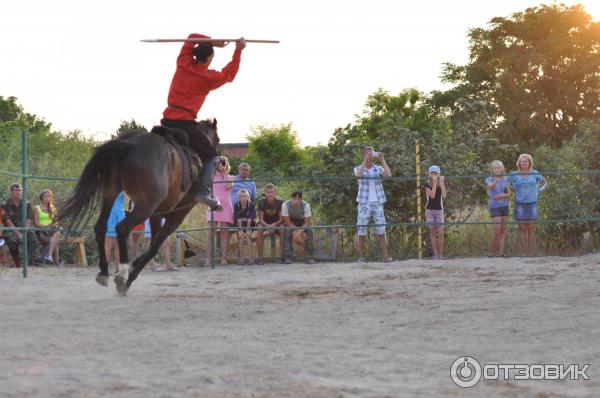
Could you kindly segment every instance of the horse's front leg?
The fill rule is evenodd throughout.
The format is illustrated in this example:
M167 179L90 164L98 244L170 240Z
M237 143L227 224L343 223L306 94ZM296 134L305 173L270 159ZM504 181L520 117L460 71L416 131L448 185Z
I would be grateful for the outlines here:
M126 294L128 288L126 285L129 278L130 265L129 264L127 241L131 232L135 225L137 225L144 221L150 211L149 211L143 206L136 205L133 211L127 214L124 220L123 220L116 226L117 238L119 250L119 272L115 275L114 280L119 294L123 296Z
M193 202L191 200L188 207L181 203L177 206L185 206L180 210L166 215L164 224L152 239L151 244L147 251L140 257L134 261L133 268L129 276L126 287L128 289L147 263L156 255L163 242L176 230L189 212L193 206Z

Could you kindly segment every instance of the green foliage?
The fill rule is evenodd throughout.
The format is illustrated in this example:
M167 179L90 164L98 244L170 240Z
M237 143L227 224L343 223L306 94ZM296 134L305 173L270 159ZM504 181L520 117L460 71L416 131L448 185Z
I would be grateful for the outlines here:
M547 176L548 188L540 196L539 207L543 218L562 219L576 219L600 215L600 202L598 198L598 186L600 186L600 176L586 175L572 176ZM553 149L547 145L536 149L534 161L538 169L568 172L583 170L598 170L600 166L600 124L587 121L580 123L577 134L567 143L559 149ZM579 223L577 224L565 224L549 225L544 227L543 239L557 246L564 245L575 246L580 243L585 233L600 233L600 223Z
M293 130L290 122L290 124L273 127L258 126L253 128L253 132L247 138L249 142L249 150L243 161L251 164L254 174L258 175L262 174L275 175L289 175L301 168L308 159L300 147L297 133Z
M486 173L490 162L495 159L514 158L517 148L501 144L492 134L492 121L483 104L464 100L460 102L460 110L451 117L434 112L426 95L411 88L394 97L381 90L370 96L363 113L354 124L336 130L327 147L313 153L318 163L326 165L325 169L318 167L312 168L312 175L336 175L349 177L339 181L322 181L315 184L312 191L316 203L326 211L326 219L331 222L354 223L357 187L353 177L353 168L362 162L362 148L367 144L385 153L385 158L395 178L384 180L384 187L388 201L386 205L386 216L397 221L408 221L416 219L416 184L413 178L416 172L415 157L416 140L420 142L420 172L422 176L420 185L424 184L428 167L433 164L441 165L444 174L460 175ZM459 180L455 181L449 180L447 184L450 193L448 199L448 217L463 220L486 198L480 184Z
M79 131L64 133L51 131L51 125L24 111L13 96L6 99L0 97L0 136L3 143L0 147L0 171L5 171L20 174L21 170L21 133L24 129L27 134L27 170L29 175L77 178L91 154L94 144L93 140L83 137ZM37 204L37 195L43 188L49 188L53 190L57 199L67 197L75 182L63 181L50 181L42 179L28 179L28 199ZM8 186L14 182L20 182L20 178L0 174L0 199L5 200L8 195Z
M562 4L552 4L529 8L522 12L514 13L511 18L492 18L489 29L477 28L469 31L470 62L466 65L444 64L443 81L457 84L454 88L442 93L435 93L432 103L439 108L449 107L453 111L460 97L485 101L498 125L497 134L504 142L517 143L529 149L544 143L556 147L569 140L576 133L578 124L584 119L597 119L600 114L600 32L600 22L594 22L581 5L569 6Z
M131 121L121 121L120 125L116 131L116 135L112 135L111 139L112 138L118 137L122 134L131 130L141 130L147 132L149 132L148 131L145 126L142 125L137 123L134 119L131 119Z

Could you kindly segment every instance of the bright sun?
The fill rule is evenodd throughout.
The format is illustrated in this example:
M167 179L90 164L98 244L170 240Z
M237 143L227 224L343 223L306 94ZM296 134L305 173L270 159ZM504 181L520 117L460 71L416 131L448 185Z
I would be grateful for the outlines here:
M594 0L587 0L589 1L581 2L584 6L587 12L592 15L593 20L595 21L599 21L600 19L600 1Z

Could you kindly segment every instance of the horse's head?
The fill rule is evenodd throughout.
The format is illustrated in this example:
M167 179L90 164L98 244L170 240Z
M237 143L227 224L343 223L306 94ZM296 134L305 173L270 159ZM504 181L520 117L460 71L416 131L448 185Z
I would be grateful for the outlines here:
M210 139L214 149L217 149L220 142L220 139L218 135L217 128L217 122L216 118L214 119L201 120L198 124L200 128Z

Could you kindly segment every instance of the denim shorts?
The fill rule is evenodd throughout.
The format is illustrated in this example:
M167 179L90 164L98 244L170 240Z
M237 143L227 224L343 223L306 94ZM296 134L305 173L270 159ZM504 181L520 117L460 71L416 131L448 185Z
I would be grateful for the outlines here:
M111 210L111 212L108 219L106 236L108 237L117 238L116 227L125 217L125 213L123 211L119 211L113 212Z
M507 217L509 214L509 207L507 206L503 207L493 208L490 208L490 212L491 218L502 217Z
M514 207L514 212L513 216L514 220L526 221L527 220L537 220L538 216L537 202L529 203L523 203L515 202Z

